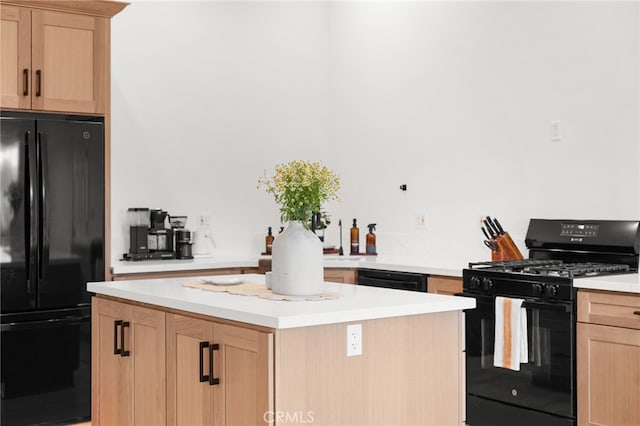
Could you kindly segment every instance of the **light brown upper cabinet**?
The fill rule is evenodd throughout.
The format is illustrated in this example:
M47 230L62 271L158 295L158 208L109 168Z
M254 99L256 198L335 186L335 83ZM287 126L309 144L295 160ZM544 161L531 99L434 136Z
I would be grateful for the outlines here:
M16 6L19 2L3 2L1 10L1 43L0 107L43 111L105 114L109 56L109 22L107 17L90 15L91 10L77 10L83 13L69 13L65 11ZM22 2L36 6L44 5L54 8L64 2ZM91 2L68 2L79 8Z

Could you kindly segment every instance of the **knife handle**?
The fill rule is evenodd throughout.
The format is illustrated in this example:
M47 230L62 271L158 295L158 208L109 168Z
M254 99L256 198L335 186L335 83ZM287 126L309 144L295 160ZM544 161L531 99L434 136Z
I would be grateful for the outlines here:
M487 239L487 240L491 240L492 239L487 232L484 227L481 227L481 229L483 233Z
M490 235L491 240L492 239L495 239L498 235L499 234L495 231L494 230L492 226L487 219L484 219L484 223L486 228Z
M503 228L497 219L497 218L494 217L493 219L493 223L494 223L500 235L504 235L505 233L504 229Z

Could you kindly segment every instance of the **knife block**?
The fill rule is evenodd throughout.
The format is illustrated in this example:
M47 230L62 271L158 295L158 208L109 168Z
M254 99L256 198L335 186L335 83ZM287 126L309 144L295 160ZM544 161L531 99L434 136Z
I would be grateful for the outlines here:
M496 242L498 250L496 251L492 250L491 257L492 261L519 260L525 259L511 238L509 234L505 232L503 235L498 236L493 240Z

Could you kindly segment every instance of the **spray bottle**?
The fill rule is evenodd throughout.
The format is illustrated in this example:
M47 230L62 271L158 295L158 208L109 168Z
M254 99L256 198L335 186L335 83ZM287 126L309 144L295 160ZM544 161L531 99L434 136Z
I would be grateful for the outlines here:
M376 237L375 232L374 234L376 224L374 223L372 224L368 224L369 231L367 235L366 236L366 254L373 255L377 254L376 249Z

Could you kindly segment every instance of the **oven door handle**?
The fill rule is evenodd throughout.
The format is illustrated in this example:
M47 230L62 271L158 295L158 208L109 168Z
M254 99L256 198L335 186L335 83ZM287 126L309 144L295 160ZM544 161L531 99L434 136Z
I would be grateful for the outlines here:
M552 310L556 311L572 312L572 303L565 303L537 302L525 300L522 305L523 308L528 308L544 310Z
M544 310L549 310L569 312L573 311L573 302L564 302L560 303L552 302L543 302L525 299L524 300L522 307L526 308ZM455 295L475 298L479 303L495 304L495 296L481 295L465 292L456 294Z

